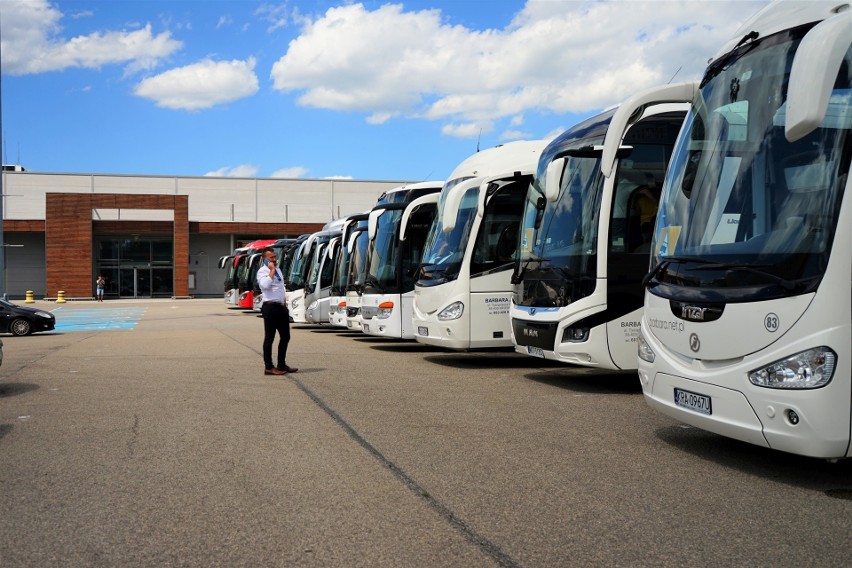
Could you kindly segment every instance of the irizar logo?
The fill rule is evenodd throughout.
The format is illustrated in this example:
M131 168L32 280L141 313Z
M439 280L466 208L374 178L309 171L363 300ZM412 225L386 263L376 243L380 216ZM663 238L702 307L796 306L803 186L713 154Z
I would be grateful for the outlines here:
M700 307L696 306L691 306L683 305L681 309L681 314L682 318L693 321L704 321L707 308Z

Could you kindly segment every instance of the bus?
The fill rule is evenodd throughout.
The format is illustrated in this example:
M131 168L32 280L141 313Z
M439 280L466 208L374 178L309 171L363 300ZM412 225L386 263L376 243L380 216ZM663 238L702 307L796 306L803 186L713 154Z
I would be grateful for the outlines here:
M346 302L346 291L349 273L349 265L352 257L351 252L354 246L354 240L359 232L367 231L369 212L350 216L344 222L341 232L341 249L334 268L329 304L329 323L335 327L347 327Z
M351 330L358 331L362 330L361 305L361 297L366 275L366 264L369 252L370 242L367 231L357 231L351 243L350 258L345 297L346 309L346 327ZM379 197L376 204L369 213L370 215L386 206L392 206L404 202L408 193L401 186L382 193Z
M304 241L297 251L291 267L291 271L285 286L286 293L285 298L291 321L295 323L308 323L307 316L308 296L312 297L318 293L318 270L322 267L327 246L332 239L340 234L340 221L332 221L324 226L323 230L312 234Z
M850 295L852 224L852 50L852 9L836 2L774 2L746 22L708 64L678 140L665 181L652 246L638 346L640 381L646 402L654 409L689 425L749 443L795 454L833 460L852 457L852 299Z
M237 291L239 283L238 274L239 267L247 261L247 248L243 247L238 247L229 255L220 257L218 264L218 268L226 270L224 282L224 303L228 306L238 306L238 295Z
M307 323L322 324L329 323L329 315L331 300L331 287L333 283L335 265L340 254L340 242L342 231L346 218L342 217L330 225L330 232L335 233L327 243L321 246L316 261L311 269L305 288L305 319Z
M437 210L437 201L443 182L422 182L401 187L398 191L404 194L404 199L372 211L369 216L368 227L369 248L361 302L362 331L368 334L387 337L413 339L414 335L411 325L413 310L414 284L424 248L426 238Z
M262 253L265 247L273 245L277 240L258 240L250 243L246 246L246 250L247 258L237 270L237 276L238 284L236 293L237 299L237 304L240 308L251 309L254 307L254 290L256 282L256 276L261 263Z
M436 217L431 226L415 285L412 322L416 340L421 343L455 349L471 349L497 347L511 347L509 307L512 290L510 279L527 188L531 182L541 153L547 140L512 142L476 153L462 162L452 173L443 187L438 200Z
M293 259L299 246L309 235L305 234L295 238L285 238L276 240L271 246L274 250L278 261L278 267L286 279L289 275ZM263 299L262 293L256 280L256 273L255 271L254 292L254 311L260 311Z
M512 339L516 352L557 361L617 371L637 371L636 345L644 297L643 278L648 269L651 238L665 171L689 104L670 104L671 96L682 101L691 100L692 84L671 86L668 95L655 100L641 93L619 106L623 115L640 117L630 125L612 123L615 109L607 110L576 125L552 141L542 153L535 179L526 194L519 251L512 277L514 288L511 306ZM608 145L617 149L609 177L602 172L604 149Z
M224 301L227 306L240 306L240 300L241 288L241 281L247 273L247 264L252 254L257 252L255 243L264 242L275 242L273 241L253 241L243 246L236 248L231 255L220 257L218 264L220 269L225 269L226 273L224 283Z

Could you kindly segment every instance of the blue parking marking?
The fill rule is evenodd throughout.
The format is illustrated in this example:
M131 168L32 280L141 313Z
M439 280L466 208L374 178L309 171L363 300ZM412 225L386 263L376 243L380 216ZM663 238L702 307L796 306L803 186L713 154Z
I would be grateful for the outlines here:
M96 309L68 309L58 308L52 311L56 318L55 331L63 332L118 330L131 330L135 328L138 321L145 314L145 308L139 307L130 307L108 308L104 307Z

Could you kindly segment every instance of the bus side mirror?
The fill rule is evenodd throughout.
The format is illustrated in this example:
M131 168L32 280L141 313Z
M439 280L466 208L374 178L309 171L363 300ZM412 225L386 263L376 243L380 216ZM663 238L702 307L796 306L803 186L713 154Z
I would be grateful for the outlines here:
M852 11L846 6L844 10L818 24L804 36L795 55L791 69L786 109L785 135L788 141L793 142L802 138L820 126L825 117L835 81L850 44L852 36L849 32L852 27Z
M561 188L562 174L565 167L566 158L557 158L549 163L546 170L545 176L544 195L547 200L551 202L556 202Z

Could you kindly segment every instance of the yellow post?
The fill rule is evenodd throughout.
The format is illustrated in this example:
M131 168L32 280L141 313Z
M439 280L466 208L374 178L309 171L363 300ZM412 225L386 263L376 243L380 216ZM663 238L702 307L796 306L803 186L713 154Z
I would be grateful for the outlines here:
M25 299L25 303L33 303L35 302L34 297L34 293L31 289L26 291Z
M65 291L58 291L57 296L56 303L65 303L66 301L64 297Z

